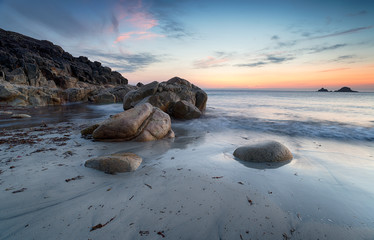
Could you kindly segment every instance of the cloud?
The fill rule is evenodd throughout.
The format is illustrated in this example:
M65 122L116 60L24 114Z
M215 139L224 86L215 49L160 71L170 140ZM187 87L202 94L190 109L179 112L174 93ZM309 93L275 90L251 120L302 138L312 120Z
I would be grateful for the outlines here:
M143 1L140 0L135 2L131 1L120 1L116 7L116 17L118 24L116 25L120 25L127 30L132 30L120 33L115 39L114 43L118 43L125 40L141 40L161 37L165 37L164 35L154 32L154 27L158 26L158 20L153 17L149 12L149 6L143 4Z
M346 62L353 63L355 58L357 58L357 56L355 55L342 55L344 56L340 56L333 60L331 61L336 62Z
M350 68L336 68L334 69L328 69L320 71L318 72L328 72L339 71L343 71L348 69Z
M292 40L290 41L278 42L278 47L290 47L294 46L299 42L296 40Z
M33 22L48 28L52 30L62 36L73 37L88 33L93 32L93 29L89 29L88 25L85 25L70 12L63 3L59 2L52 1L46 0L24 1L18 1L8 0L3 2L3 4L8 5L12 10L28 20L28 21Z
M220 67L228 65L224 63L226 63L231 60L231 58L236 54L232 52L217 51L213 53L214 56L209 56L203 59L197 60L193 63L195 69L196 68L205 68Z
M348 16L352 17L365 15L368 14L368 11L364 10L361 10L361 11L349 14Z
M301 34L304 38L292 40L287 41L277 42L277 47L275 48L282 48L286 47L289 48L294 46L300 43L312 40L328 38L338 36L355 33L371 29L374 27L372 24L371 26L361 27L354 28L343 31L322 35L316 36L312 36L313 34L309 32L304 32ZM345 46L345 44L338 44L334 46L337 48ZM326 49L320 48L321 49L316 49L317 51L320 50L322 51L327 50L332 50L327 48Z
M105 53L101 51L95 50L91 50L85 49L87 50L82 51L83 54L88 56L93 59L96 59L101 62L105 65L110 67L117 71L124 72L134 72L145 68L154 63L161 62L163 57L149 53L138 53L134 54L124 53Z
M273 35L271 38L271 40L279 40L280 39L278 35Z
M112 27L112 31L116 32L117 34L119 31L119 24L118 20L114 14L112 14L111 19Z
M222 58L218 58L210 56L209 56L204 59L199 60L195 61L193 65L194 65L195 68L206 68L217 67L224 66L223 62L224 63L228 61L228 59Z
M260 67L265 65L274 64L278 64L293 60L295 58L291 56L276 56L272 54L269 55L267 55L266 58L260 60L255 62L243 64L237 64L234 66L241 67Z
M172 1L166 0L150 0L151 6L149 12L154 18L158 20L159 25L157 27L161 32L164 35L169 38L174 38L176 39L189 38L195 35L186 27L186 26L180 19L185 13L186 6L187 7L192 9L194 5L198 5L195 7L200 7L198 2L187 0Z
M347 46L347 44L335 44L335 45L324 47L318 47L310 49L311 50L313 51L310 53L318 53L326 51L333 50Z
M269 63L260 61L258 62L251 63L245 64L238 64L234 66L241 67L257 67L268 64Z
M271 63L280 63L291 60L294 58L286 57L277 57L272 55L268 55L267 58L267 60Z
M334 33L325 35L317 36L308 38L308 40L320 39L332 37L343 35L359 32L365 30L371 29L374 27L372 26L368 26L366 27L360 27L351 29L344 31Z
M146 31L132 31L134 32L129 32L120 34L116 39L114 42L114 43L118 43L125 40L129 39L136 40L140 40L156 38L160 37L164 37L164 35L162 35Z
M159 27L160 27L162 33L168 37L170 38L174 38L179 39L192 36L193 34L187 31L185 27L182 23L177 21L178 20L165 18L160 20L161 24Z

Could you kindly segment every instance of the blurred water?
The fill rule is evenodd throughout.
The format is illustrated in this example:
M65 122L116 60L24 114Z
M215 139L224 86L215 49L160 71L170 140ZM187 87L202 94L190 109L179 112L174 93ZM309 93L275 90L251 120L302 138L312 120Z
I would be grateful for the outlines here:
M238 129L264 132L281 135L328 138L340 140L374 141L374 93L346 93L324 92L296 92L233 90L207 90L208 98L206 113L202 118L191 121L172 121L175 128L201 131L202 130ZM105 119L111 115L123 111L122 104L95 105L91 104L70 104L72 105L44 107L38 108L26 113L33 116L29 119L11 119L0 116L0 128L18 128L39 125L43 121L47 123L66 122L89 123Z
M314 137L332 138L344 140L348 139L370 141L374 141L374 93L351 93L319 92L290 92L268 91L233 90L207 90L209 97L206 118L219 119L219 123L221 127L238 129L254 130L279 134L284 135ZM216 120L214 125L218 124Z

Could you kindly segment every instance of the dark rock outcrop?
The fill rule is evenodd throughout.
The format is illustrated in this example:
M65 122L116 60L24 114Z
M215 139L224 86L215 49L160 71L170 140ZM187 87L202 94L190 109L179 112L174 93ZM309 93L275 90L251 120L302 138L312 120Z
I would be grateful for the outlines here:
M358 92L356 91L355 91L348 87L342 87L341 89L334 91L337 92Z
M206 107L207 95L203 90L184 79L177 77L175 77L167 81L160 83L156 81L142 86L139 89L128 92L124 98L123 105L124 111L133 107L139 104L147 102L167 113L174 118L183 119L191 119L200 117Z
M317 91L319 92L329 92L327 89L323 88L322 88Z
M102 103L115 102L122 102L124 96L128 91L138 88L127 86L128 80L119 73L111 70L110 68L102 66L100 62L93 62L82 56L77 58L66 52L60 47L46 40L37 40L17 33L6 31L0 28L0 104L28 106L55 105L67 102L84 101L90 101Z

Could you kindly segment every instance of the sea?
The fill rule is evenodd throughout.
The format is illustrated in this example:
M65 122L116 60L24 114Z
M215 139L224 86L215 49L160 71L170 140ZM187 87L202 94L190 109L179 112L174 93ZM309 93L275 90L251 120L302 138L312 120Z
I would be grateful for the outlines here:
M289 91L228 90L221 89L217 90L206 90L208 97L206 112L201 118L188 122L176 121L172 123L179 127L185 125L189 128L216 130L247 130L284 136L290 136L331 139L344 141L348 140L359 141L374 141L374 93L364 92L351 93L335 92ZM19 128L37 126L43 122L49 124L61 122L90 123L103 120L111 115L123 111L122 104L110 104L102 105L82 103L76 103L60 106L55 106L36 108L29 113L33 118L25 119L10 119L0 115L0 128Z

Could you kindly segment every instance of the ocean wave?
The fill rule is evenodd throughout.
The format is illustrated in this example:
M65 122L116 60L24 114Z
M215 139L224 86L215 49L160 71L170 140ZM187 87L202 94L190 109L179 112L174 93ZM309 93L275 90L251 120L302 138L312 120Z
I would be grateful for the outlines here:
M188 122L176 122L175 125L194 131L220 131L233 129L238 130L256 131L266 133L289 136L306 137L312 137L332 139L344 141L349 140L370 141L374 141L374 127L365 127L341 123L342 122L328 121L308 121L264 119L251 117L229 116L221 116L213 115L210 113L199 119Z

